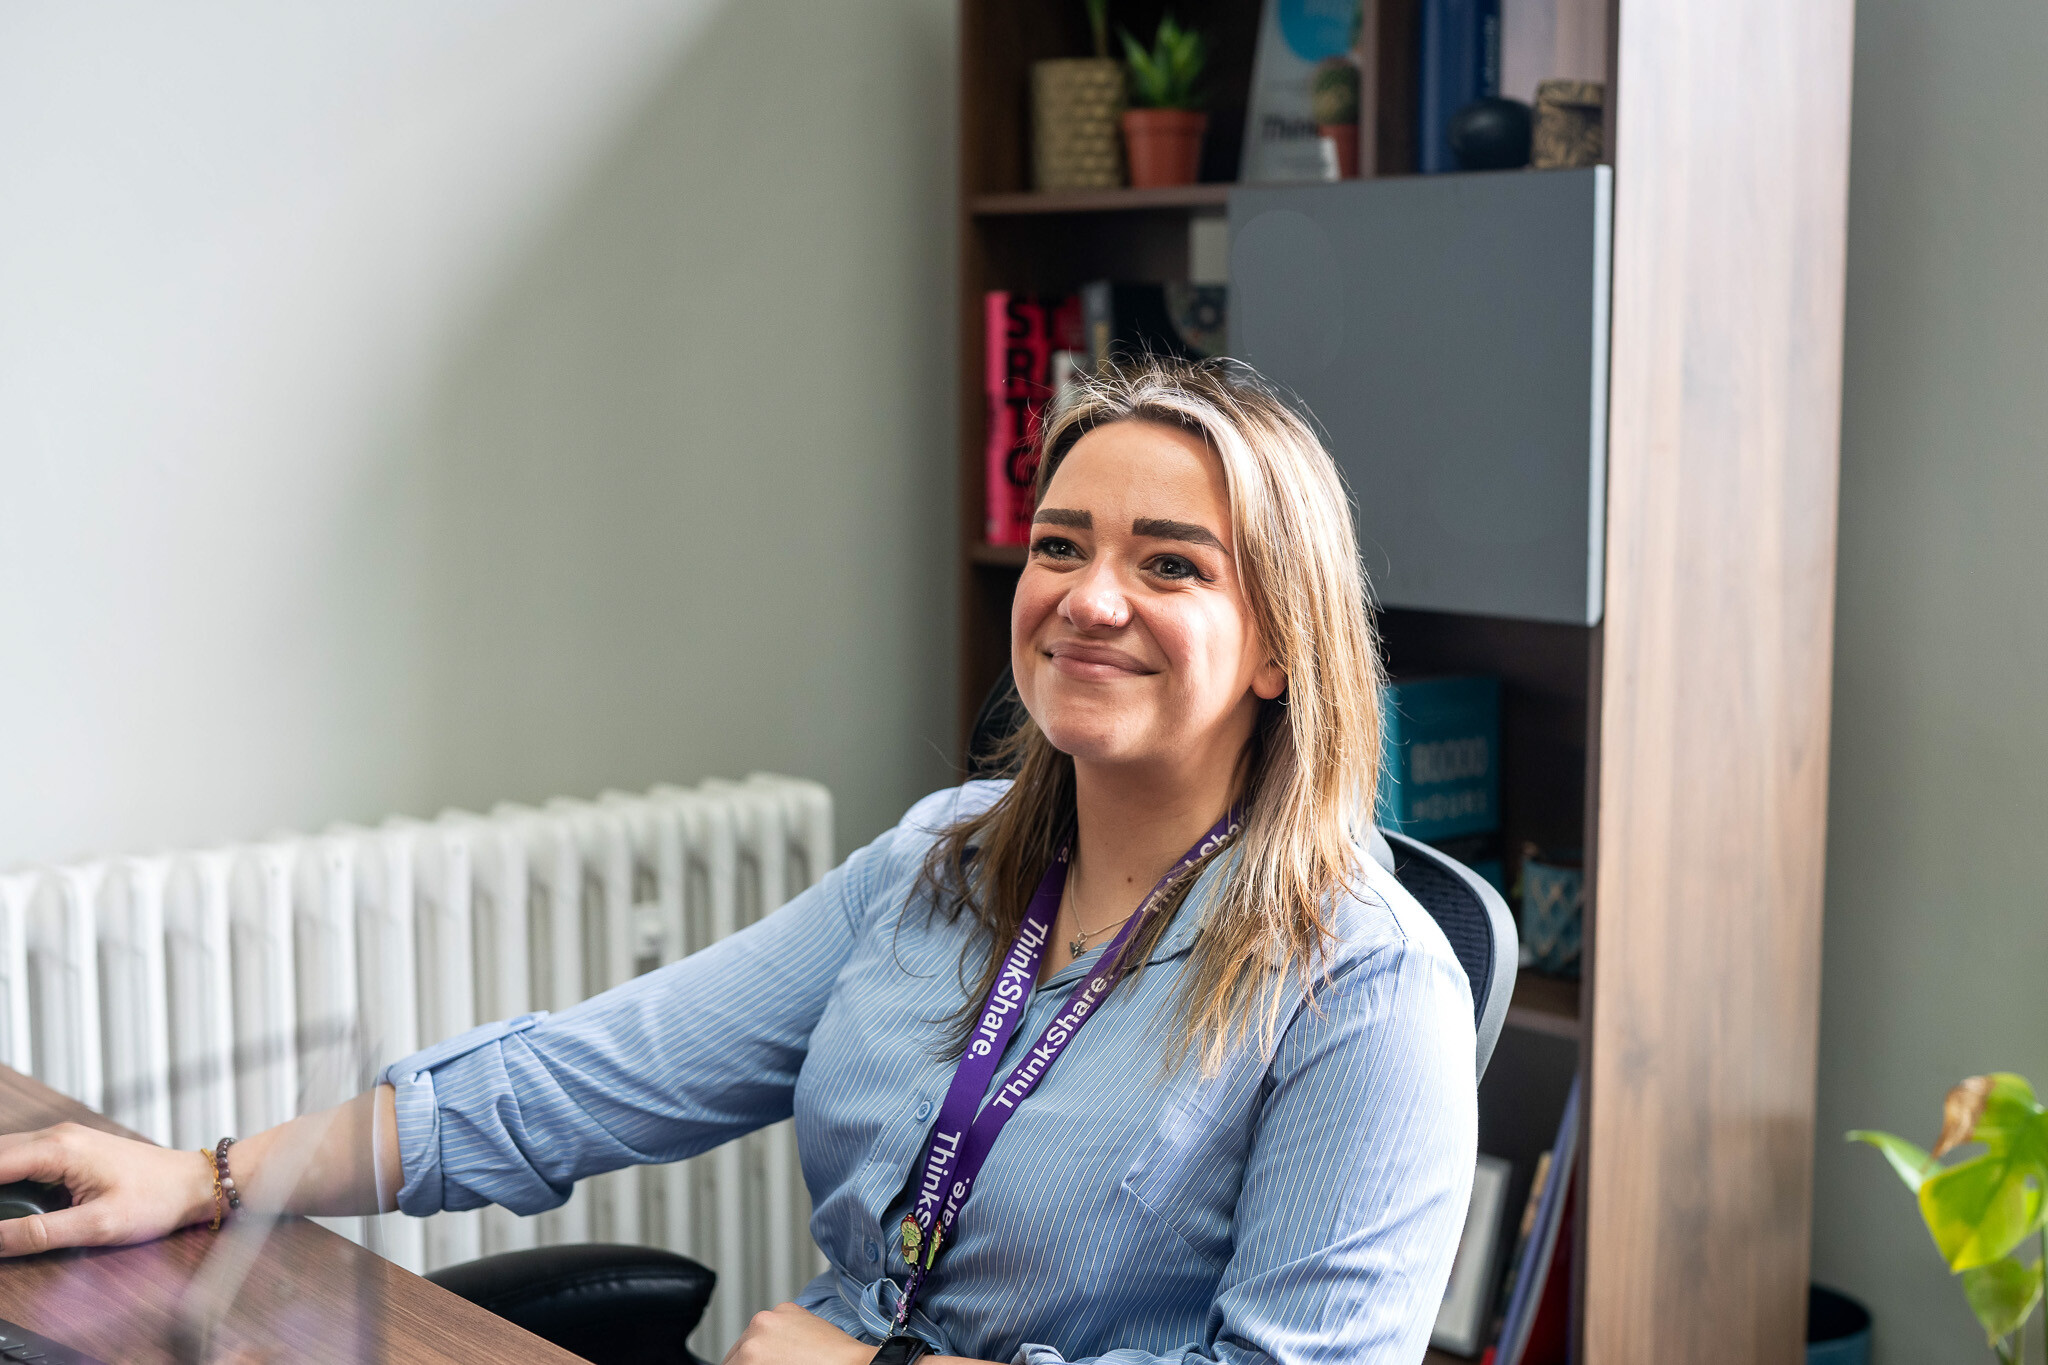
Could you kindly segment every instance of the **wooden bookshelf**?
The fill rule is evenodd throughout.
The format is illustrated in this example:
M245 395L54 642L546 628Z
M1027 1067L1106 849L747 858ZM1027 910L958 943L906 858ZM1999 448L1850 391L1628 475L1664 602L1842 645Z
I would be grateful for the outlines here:
M971 561L977 565L1001 570L1020 571L1027 559L1027 547L1022 545L994 545L976 542L969 551Z
M1508 1026L1575 1040L1579 1037L1581 1029L1579 982L1523 971L1518 975L1507 1017Z
M1589 1365L1800 1359L1807 1267L1844 237L1850 0L1517 0L1544 9L1560 76L1608 76L1607 145L1616 155L1604 620L1589 628L1398 610L1379 616L1389 666L1398 675L1485 671L1503 679L1501 851L1511 886L1523 844L1582 849L1589 881L1583 983L1523 974L1481 1103L1490 1125L1576 1069L1586 1090L1574 1276L1579 1355ZM1028 68L1036 59L1087 54L1085 12L1078 0L962 0L959 201L959 736L1008 659L1008 616L1024 550L984 544L983 294L990 289L1066 292L1091 279L1185 279L1189 218L1224 210L1236 175L1259 0L1175 0L1173 13L1211 38L1212 123L1199 185L1041 194L1029 184ZM1378 0L1377 174L1412 169L1416 0ZM1149 34L1167 3L1119 0L1116 22Z
M1211 183L1177 187L1139 189L1129 188L1077 191L996 193L973 196L969 204L970 212L979 218L1022 215L1166 212L1224 208L1232 185Z

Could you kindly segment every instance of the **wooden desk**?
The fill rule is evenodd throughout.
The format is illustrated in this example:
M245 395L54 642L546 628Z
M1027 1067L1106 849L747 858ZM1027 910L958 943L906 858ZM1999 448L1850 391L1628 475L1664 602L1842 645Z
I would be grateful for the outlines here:
M462 1365L477 1361L572 1365L579 1359L310 1222L290 1219L277 1227L215 1336L215 1357L239 1350L257 1359L279 1362L380 1362ZM35 1258L0 1261L0 1316L118 1365L168 1365L172 1358L164 1345L184 1290L218 1236L201 1225L155 1243L132 1247L58 1252ZM68 1120L131 1136L125 1129L32 1079L0 1065L0 1132L22 1131ZM374 1338L363 1332L366 1309L372 1315Z

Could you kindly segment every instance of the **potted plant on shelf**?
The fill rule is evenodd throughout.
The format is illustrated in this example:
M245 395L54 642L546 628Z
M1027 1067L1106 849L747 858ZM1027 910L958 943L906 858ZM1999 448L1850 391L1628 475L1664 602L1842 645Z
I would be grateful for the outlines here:
M1314 70L1311 87L1311 110L1319 135L1329 146L1328 156L1334 161L1335 179L1354 178L1360 176L1360 70L1352 57L1346 55L1324 59Z
M1127 30L1121 30L1133 107L1121 116L1132 185L1140 188L1192 184L1197 178L1208 116L1198 110L1203 98L1198 84L1207 62L1206 42L1198 31L1181 27L1170 14L1162 17L1149 53Z
M2027 1321L2042 1296L2044 1261L2048 1261L2048 1116L2026 1079L2008 1072L1965 1079L1947 1094L1940 1137L1931 1153L1891 1134L1857 1129L1846 1136L1878 1148L1917 1197L1921 1213L1940 1254L1962 1281L1962 1288L2000 1365L2020 1365ZM1982 1144L1982 1154L1947 1166L1940 1159L1967 1143ZM2020 1252L2036 1239L2045 1257L2023 1262Z
M1109 56L1107 0L1085 0L1094 48L1093 57L1047 59L1032 64L1033 167L1035 187L1040 191L1113 188L1123 183L1117 123L1126 103L1123 66Z

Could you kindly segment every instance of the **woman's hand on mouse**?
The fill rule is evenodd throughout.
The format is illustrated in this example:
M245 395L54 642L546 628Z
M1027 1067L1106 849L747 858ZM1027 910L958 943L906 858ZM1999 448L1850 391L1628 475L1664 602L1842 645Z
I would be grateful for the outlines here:
M67 1186L72 1208L0 1222L0 1258L27 1255L59 1247L121 1245L159 1238L189 1224L210 1221L217 1212L212 1159L197 1149L166 1149L70 1122L31 1132L0 1135L0 1185L26 1180ZM392 1086L382 1083L343 1104L302 1116L246 1137L234 1145L229 1162L244 1208L270 1213L345 1216L380 1213L396 1208L402 1177Z
M209 1159L196 1150L167 1149L69 1122L49 1128L0 1136L0 1185L24 1180L66 1186L72 1201L70 1208L0 1222L0 1257L18 1257L61 1247L121 1245L151 1240L213 1215L212 1169Z

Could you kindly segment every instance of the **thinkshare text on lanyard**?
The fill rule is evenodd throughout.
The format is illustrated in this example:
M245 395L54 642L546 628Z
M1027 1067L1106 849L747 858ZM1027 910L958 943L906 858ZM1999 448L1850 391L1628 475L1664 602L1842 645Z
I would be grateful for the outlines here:
M1242 808L1233 808L1171 867L1107 946L1094 973L1074 994L984 1105L980 1103L1035 984L1068 874L1071 842L1061 847L1031 900L1016 936L989 991L927 1143L911 1210L900 1226L904 1255L913 1272L902 1292L892 1330L899 1331L909 1319L916 1298L953 1229L991 1147L1004 1126L1116 984L1125 969L1126 950L1156 909L1163 892L1190 868L1212 854L1240 830Z

